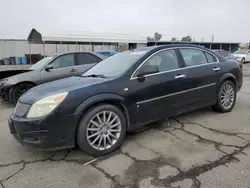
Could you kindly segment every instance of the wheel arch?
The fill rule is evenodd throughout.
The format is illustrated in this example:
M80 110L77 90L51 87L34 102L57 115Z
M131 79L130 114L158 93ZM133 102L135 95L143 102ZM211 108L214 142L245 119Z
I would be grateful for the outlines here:
M234 75L230 73L227 73L225 74L221 77L219 87L220 87L222 83L228 80L229 81L233 82L234 83L236 88L238 87L238 85L236 79Z
M28 81L23 81L19 82L11 87L9 90L9 96L12 101L12 92L14 89L15 88L20 85L25 84L30 84L34 86L35 88L36 84L34 82Z
M75 111L74 115L75 117L76 126L75 133L75 137L76 139L77 129L82 118L87 111L92 108L98 105L103 104L110 104L115 106L122 111L126 119L127 124L126 127L128 128L130 125L130 119L128 111L125 105L123 104L124 98L118 95L114 94L98 94L87 99L80 104Z

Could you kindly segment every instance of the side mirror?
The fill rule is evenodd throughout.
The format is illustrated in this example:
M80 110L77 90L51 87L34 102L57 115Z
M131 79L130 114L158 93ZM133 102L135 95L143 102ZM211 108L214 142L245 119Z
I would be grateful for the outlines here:
M158 73L159 71L158 67L156 66L150 65L146 65L142 67L139 71L137 75L137 77L142 77L149 74Z
M48 70L53 69L53 66L51 65L47 65L45 68L46 71L50 71Z

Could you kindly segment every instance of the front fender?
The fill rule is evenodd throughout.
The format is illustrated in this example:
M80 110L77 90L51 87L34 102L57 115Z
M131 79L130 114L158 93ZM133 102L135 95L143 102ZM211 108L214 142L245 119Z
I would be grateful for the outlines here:
M125 99L122 97L116 94L109 93L106 93L102 94L98 94L91 97L90 97L82 102L77 108L74 113L74 115L76 122L80 122L79 121L83 113L91 106L95 104L103 101L112 100L120 102L122 104Z

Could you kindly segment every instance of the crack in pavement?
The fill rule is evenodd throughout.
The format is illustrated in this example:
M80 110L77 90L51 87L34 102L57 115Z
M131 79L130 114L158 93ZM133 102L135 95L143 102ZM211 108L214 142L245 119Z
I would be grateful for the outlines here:
M105 175L106 178L112 181L111 188L125 188L125 186L118 184L120 183L116 180L116 176L112 176L106 172L102 168L98 167L96 161L92 163L91 162L90 166L96 169ZM117 151L112 152L114 153L108 154L99 158L100 159L105 159L115 155L119 153L119 150L115 150Z
M201 124L189 121L187 121L187 124L191 124L196 125L208 130L216 133L225 135L230 136L234 136L244 140L246 140L246 139L238 135L239 134L246 135L250 135L250 133L246 133L236 132L237 133L233 132L228 132L217 129L207 127ZM185 124L185 123L178 121L180 123Z
M193 184L192 187L195 188L200 188L201 186L201 182L195 177L195 178L191 180L193 180Z
M239 149L241 148L240 146L232 145L224 144L221 142L219 142L205 138L204 138L198 134L188 131L185 129L185 125L184 124L186 123L183 123L177 119L175 118L171 118L174 120L178 123L182 125L182 128L175 128L182 131L190 135L197 137L199 139L198 141L206 143L214 144L215 148L219 151L218 148L219 150L220 146L234 147ZM231 135L229 136L233 136L235 135Z
M24 170L27 164L32 164L40 162L62 162L60 161L71 162L81 164L82 164L87 161L85 161L81 159L79 160L71 159L73 160L66 160L66 158L72 150L68 150L67 152L62 159L53 159L53 158L56 154L56 152L55 152L49 157L45 159L41 159L32 161L26 161L22 160L17 162L1 165L0 164L0 168L3 167L7 167L12 165L23 164L22 168L16 172L10 175L6 178L5 179L0 181L0 185L1 183L3 186L3 182L8 180L10 179Z
M203 173L211 170L221 165L224 165L233 161L237 161L240 159L238 159L234 156L238 154L246 148L250 146L250 142L244 146L230 154L223 156L217 160L213 161L212 163L200 165L201 166L194 167L184 172L181 172L175 176L170 178L161 180L157 179L154 179L153 182L154 185L164 185L167 183L173 183L184 180L185 179L193 179Z
M1 181L0 184L2 187L2 188L6 188L5 187L2 183Z
M180 168L173 164L173 159L168 159L166 158L161 154L149 148L145 147L139 143L138 143L135 141L134 141L136 144L142 148L146 149L154 153L160 157L158 158L163 158L167 160L168 161L168 165L174 168L175 168L180 172L181 171ZM128 154L130 158L134 159L135 161L139 160L134 158ZM148 161L150 161L149 159ZM172 160L172 164L171 162Z

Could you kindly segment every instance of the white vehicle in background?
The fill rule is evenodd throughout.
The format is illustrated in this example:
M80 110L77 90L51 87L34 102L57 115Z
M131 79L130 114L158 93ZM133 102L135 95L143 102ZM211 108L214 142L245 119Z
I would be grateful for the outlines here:
M243 64L246 62L250 62L250 50L239 50L235 52L234 53L234 57L235 57L237 61L241 62Z

